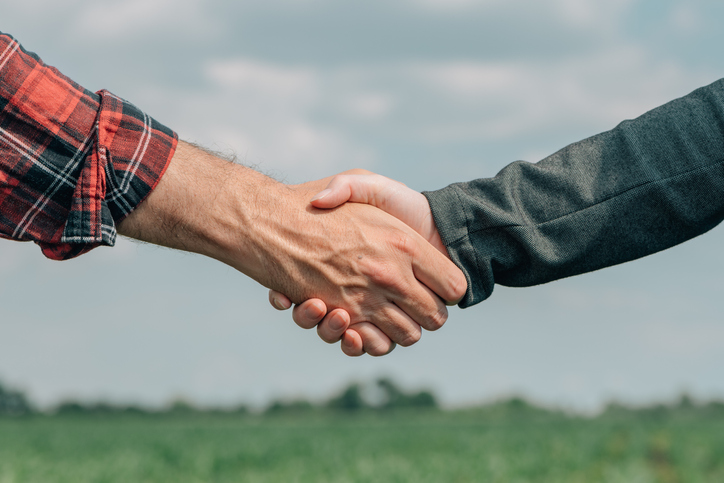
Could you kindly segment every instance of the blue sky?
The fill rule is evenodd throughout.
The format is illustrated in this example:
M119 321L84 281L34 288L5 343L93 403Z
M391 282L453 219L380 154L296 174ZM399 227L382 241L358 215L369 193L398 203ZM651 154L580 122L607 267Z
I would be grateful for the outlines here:
M248 2L184 0L85 1L0 0L1 29L90 90L107 89L128 99L179 132L181 138L237 154L243 162L291 183L316 178L359 166L396 178L419 190L440 188L452 182L491 176L514 159L533 161L724 76L722 19L724 4L715 1L591 0L424 0L390 1L272 0ZM595 409L610 398L639 402L673 397L684 389L702 398L724 396L724 381L718 372L724 361L724 324L717 301L721 296L724 234L720 228L691 242L640 261L535 288L497 289L491 300L465 311L453 308L449 322L438 332L424 334L421 343L383 358L349 359L267 306L265 289L215 261L123 240L114 249L102 248L77 260L61 263L45 261L36 246L2 241L0 255L3 313L0 323L0 378L23 387L42 405L73 397L162 404L179 394L206 405L246 401L262 405L272 397L325 397L348 381L390 375L408 387L431 387L450 405L461 405L519 392L541 401L584 410Z

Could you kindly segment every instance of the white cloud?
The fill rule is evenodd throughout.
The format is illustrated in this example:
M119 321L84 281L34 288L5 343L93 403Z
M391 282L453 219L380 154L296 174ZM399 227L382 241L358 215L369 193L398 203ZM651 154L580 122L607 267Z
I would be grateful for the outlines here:
M296 68L269 64L243 59L235 59L223 61L218 60L209 62L205 68L206 77L220 87L236 91L254 91L262 95L271 95L289 98L296 96L304 98L316 94L317 80L312 70L308 68Z
M436 65L424 66L422 74L434 82L438 83L441 88L462 97L494 95L502 91L510 89L512 84L520 81L524 73L520 66L513 64L500 64L468 62L454 62Z
M219 59L208 62L203 69L209 87L191 92L147 89L148 102L174 106L175 112L168 114L183 137L202 142L222 151L231 149L239 153L245 162L292 174L294 180L354 167L374 168L375 144L366 144L359 135L360 128L374 137L391 136L419 144L438 144L510 139L524 140L544 130L567 131L585 126L590 134L611 128L623 119L635 117L652 108L714 79L670 62L654 60L647 51L636 46L615 44L598 53L545 61L451 61L354 64L336 68L263 62L246 58Z
M597 0L552 0L550 4L557 16L567 24L579 28L583 28L610 29L618 24L622 16L626 13L626 9L633 4L635 0L609 0L604 2Z
M673 30L681 34L691 34L697 32L702 26L704 22L699 13L693 6L686 4L677 4L672 9L669 15L669 21Z
M203 12L203 3L199 0L185 0L181 2L174 0L127 0L123 2L119 2L112 0L99 0L91 2L86 2L78 10L77 27L86 35L90 33L94 36L106 39L124 37L141 31L156 32L160 30L177 29L187 27L197 35L202 33L208 25L205 21L210 19Z
M232 150L238 153L243 162L259 166L264 170L281 170L299 180L327 175L343 162L351 166L369 166L375 156L370 149L355 144L347 133L333 124L314 121L313 112L328 101L330 73L309 67L295 67L240 58L210 61L204 68L204 74L210 85L202 92L160 94L175 99L163 101L175 103L177 126L182 137L189 137L222 151ZM378 94L355 94L349 107L356 115L366 117L380 117L388 108L389 100Z
M427 119L427 126L419 126L427 133L426 137L443 141L462 140L474 137L482 138L524 136L533 131L557 125L563 127L580 124L610 127L627 118L631 118L713 80L700 72L691 72L673 63L655 61L643 50L637 47L621 45L596 54L545 62L445 62L420 64L410 67L410 79L420 79L431 91L428 96L447 99L453 106L451 116L446 116L444 124L436 124L434 118Z
M637 334L638 343L648 351L664 357L671 357L695 359L721 354L724 349L724 328L719 322L711 323L698 322L685 325L658 320L642 324L638 327Z
M426 9L432 9L440 11L455 11L473 8L477 8L494 6L504 4L505 2L501 0L410 0L410 3Z
M547 25L555 28L564 27L575 30L584 30L592 34L601 32L609 34L616 32L621 24L621 20L636 0L609 0L605 2L598 0L547 0L542 2L537 0L409 0L409 3L425 10L453 14L466 13L474 10L478 13L484 12L488 15L513 13L517 19L535 18L539 25Z
M362 119L375 120L382 118L389 114L394 106L394 101L391 95L384 94L371 92L373 93L363 93L355 95L353 94L348 97L345 103L347 109L351 115Z

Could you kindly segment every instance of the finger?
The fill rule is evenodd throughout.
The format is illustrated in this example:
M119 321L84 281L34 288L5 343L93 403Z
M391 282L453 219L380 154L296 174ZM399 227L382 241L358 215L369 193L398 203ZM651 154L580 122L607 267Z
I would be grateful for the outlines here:
M357 333L362 343L363 351L374 357L382 356L391 352L394 348L397 345L387 337L379 328L372 324L367 322L361 322L352 326L347 332L353 331Z
M380 175L373 175L338 175L332 178L326 189L320 192L311 199L312 205L318 208L333 208L342 204L348 201L375 205L374 200L378 197L379 193L387 187L393 181Z
M447 251L438 234L430 209L429 204L425 196L397 181L373 173L368 175L338 175L332 178L325 190L321 191L311 200L311 204L317 208L328 209L336 207L346 202L352 202L372 205L397 218L422 236L440 251L447 256Z
M409 330L411 323L429 330L437 330L446 322L448 314L447 308L443 300L435 292L416 277L415 264L424 264L423 257L431 258L436 257L446 259L418 235L410 232L409 236L402 236L392 244L391 248L406 257L403 264L407 264L407 270L381 278L382 284L388 288L387 299L397 309L398 315L394 320L390 319L388 311L382 310L361 314L360 321L370 321L379 327L394 341L404 346L399 334L390 331L401 330ZM458 270L455 266L451 264L453 269ZM372 274L379 276L381 272ZM353 316L353 322L358 322Z
M323 318L327 312L327 308L324 302L319 299L310 299L296 306L293 310L292 318L298 326L306 329L310 329L316 326Z
M314 196L310 201L311 204L317 208L328 209L336 207L344 203L350 199L351 193L351 188L346 180L350 177L335 176L326 188Z
M362 339L360 335L353 329L348 329L343 335L341 343L341 348L344 353L348 356L353 357L358 357L364 354L364 348Z
M419 243L417 252L413 254L412 265L415 278L428 287L448 304L453 305L459 302L467 291L467 281L461 270L449 259L429 243Z
M393 303L389 302L374 309L375 310L357 320L352 320L353 325L350 327L356 327L360 324L365 323L374 326L393 342L405 347L414 344L421 338L422 330L420 324L402 309Z
M269 301L272 306L278 310L286 310L291 308L292 304L291 300L283 294L279 292L273 290L269 290Z
M317 326L317 333L321 339L328 343L334 343L339 341L342 337L344 333L350 326L350 316L344 309L334 309L326 315L322 321Z
M437 330L443 326L447 320L448 316L448 310L443 300L430 289L416 279L412 279L408 288L409 292L401 296L396 294L391 295L391 301L399 308L400 312L404 314L417 324L429 331L433 331Z

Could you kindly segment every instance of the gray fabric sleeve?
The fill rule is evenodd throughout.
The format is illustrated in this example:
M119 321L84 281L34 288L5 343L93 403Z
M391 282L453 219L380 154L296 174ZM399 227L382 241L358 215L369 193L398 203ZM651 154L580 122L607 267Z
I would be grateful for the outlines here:
M724 83L723 79L651 111L634 120L624 121L612 130L573 144L535 164L518 161L507 166L494 177L454 184L437 191L425 192L441 237L453 260L464 272L468 281L468 291L459 306L466 307L483 301L491 294L495 283L519 287L539 284L629 261L666 249L706 232L718 224L724 216Z

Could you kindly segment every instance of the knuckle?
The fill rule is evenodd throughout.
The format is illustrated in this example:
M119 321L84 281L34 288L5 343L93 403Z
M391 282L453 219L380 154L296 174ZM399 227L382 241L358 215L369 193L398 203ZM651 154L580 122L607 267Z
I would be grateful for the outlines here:
M460 300L466 294L467 290L467 280L462 272L458 272L450 281L450 286L451 294L455 297L455 301Z
M292 318L295 323L300 327L304 329L311 329L317 326L318 320L313 320L306 316L305 316L303 312L296 307L292 314Z
M434 331L439 329L446 323L448 316L448 310L444 307L437 310L429 317L425 328L430 331Z
M397 341L399 345L404 347L408 347L418 342L421 338L421 330L417 329L418 330L412 330L407 333L401 340Z
M417 245L411 236L407 232L400 231L395 234L394 238L392 238L391 243L394 248L404 253L413 254L417 250Z
M378 357L386 355L389 351L389 345L384 343L380 341L380 342L373 343L368 345L365 350L369 355L374 357Z
M397 286L401 283L402 279L400 275L399 267L391 263L377 262L367 267L367 271L369 278L375 282L378 285L385 287L392 287Z
M317 333L320 338L326 343L330 344L338 342L342 337L336 334L329 332L329 329L320 324L317 329Z
M411 260L422 260L424 253L417 234L409 233L401 230L397 232L392 247L399 252L398 253L406 257Z

